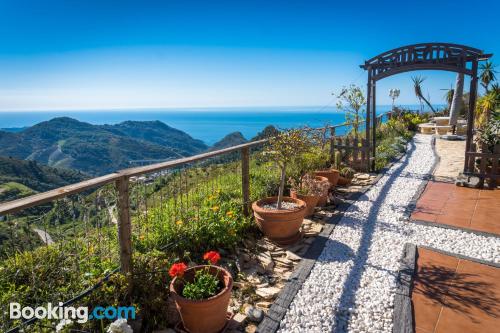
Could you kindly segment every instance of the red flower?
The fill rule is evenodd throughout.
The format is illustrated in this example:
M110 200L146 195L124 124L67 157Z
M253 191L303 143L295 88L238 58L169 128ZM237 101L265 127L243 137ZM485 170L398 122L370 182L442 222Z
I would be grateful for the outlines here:
M183 276L186 269L187 269L187 265L181 262L179 263L177 263L173 264L169 270L169 275L172 277L181 277Z
M221 258L219 253L215 251L210 251L206 253L205 253L203 257L203 259L209 261L210 263L215 265L220 259Z

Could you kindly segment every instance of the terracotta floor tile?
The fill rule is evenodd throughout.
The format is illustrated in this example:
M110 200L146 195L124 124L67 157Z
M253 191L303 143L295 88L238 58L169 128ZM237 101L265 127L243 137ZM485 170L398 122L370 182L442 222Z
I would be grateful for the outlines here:
M455 215L449 215L444 214L446 215L438 215L435 221L437 223L444 224L460 228L466 228L470 227L471 223L471 218L466 216L463 216L459 214Z
M498 333L500 322L498 318L486 317L478 313L474 310L471 310L469 314L464 314L463 312L457 311L444 307L436 327L435 332L440 333L460 332L467 333Z
M437 302L432 301L427 297L415 291L412 295L413 310L414 314L415 326L421 329L429 332L433 332L439 318L441 310L441 305Z
M433 333L433 331L426 330L418 327L415 328L415 333Z
M496 221L476 220L472 220L471 223L470 228L474 230L493 234L500 235L500 223Z
M456 213L472 215L476 207L476 201L468 201L462 200L464 201L447 201L442 210L443 212Z
M456 332L473 333L483 333L498 332L500 325L500 269L472 261L462 260L418 247L417 272L412 298L415 309L415 326L423 333L433 332L440 333ZM440 314L434 327L433 324L436 319L437 307Z
M454 186L454 184L429 181L425 190L417 202L416 207L410 219L450 225L461 228L493 233L500 234L500 190L481 190Z
M491 198L500 200L500 190L481 190L479 195L481 199L482 198Z
M417 220L431 222L435 222L437 215L433 214L426 213L418 211L414 211L411 216L412 221L413 220Z
M423 248L418 248L417 270L425 266L443 266L449 269L455 270L458 264L459 259L454 257L445 255L438 252L433 251Z
M423 199L417 203L416 209L418 209L424 211L434 211L438 212L445 206L446 202L447 201L439 200L427 199Z

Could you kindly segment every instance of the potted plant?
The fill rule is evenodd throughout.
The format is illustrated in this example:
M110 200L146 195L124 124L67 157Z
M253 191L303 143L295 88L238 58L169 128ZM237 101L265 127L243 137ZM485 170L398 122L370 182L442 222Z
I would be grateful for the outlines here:
M170 293L175 302L183 323L184 329L191 333L213 333L221 331L227 323L227 308L229 304L233 283L232 275L222 267L216 265L220 258L220 254L215 251L210 251L204 254L203 259L209 264L196 266L188 268L186 264L180 262L172 265L169 271L169 275L173 278L170 284Z
M291 186L290 195L292 198L296 198L304 201L307 207L307 211L305 216L311 216L314 212L314 208L317 206L320 199L328 195L328 190L330 185L327 180L325 181L315 177L309 174L307 174L298 181L292 178L290 178L289 182Z
M343 186L349 185L350 184L355 173L355 170L349 167L346 166L340 169L340 176L338 181L338 185Z
M253 202L252 207L256 223L260 230L271 240L281 245L292 244L300 238L300 230L306 211L306 203L302 200L284 196L284 191L287 166L294 162L297 157L308 151L310 147L306 132L299 129L295 129L281 132L270 140L264 151L264 156L275 162L278 166L280 170L280 180L278 196L269 197Z
M334 155L334 162L331 168L315 171L315 175L318 176L327 178L329 182L331 187L333 187L337 185L340 175L340 171L339 171L341 160L341 153L337 150Z

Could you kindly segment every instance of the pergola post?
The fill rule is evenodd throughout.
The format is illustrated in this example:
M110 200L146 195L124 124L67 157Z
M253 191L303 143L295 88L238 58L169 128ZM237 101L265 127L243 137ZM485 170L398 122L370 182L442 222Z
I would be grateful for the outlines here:
M469 106L467 124L467 132L465 154L464 169L464 173L472 172L471 168L475 167L469 163L470 156L467 153L471 151L472 142L473 138L475 107L477 95L477 83L478 79L477 75L478 71L478 64L477 60L472 62L472 71L470 84L469 97Z
M376 81L373 81L372 84L372 137L372 156L371 171L375 171L375 167L376 147L376 128L377 124L376 111Z
M367 166L366 164L367 171L372 171L372 165L370 157L371 155L371 149L372 145L369 143L371 142L370 137L370 130L371 122L370 124L371 108L371 88L372 90L371 83L371 69L368 69L368 73L367 94L367 102L366 117L365 126L366 144L368 145L367 154Z

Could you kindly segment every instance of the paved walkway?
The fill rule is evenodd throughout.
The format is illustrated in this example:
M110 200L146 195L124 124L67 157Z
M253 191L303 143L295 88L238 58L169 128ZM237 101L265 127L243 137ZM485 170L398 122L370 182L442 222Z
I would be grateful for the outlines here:
M391 168L376 184L348 209L330 236L322 252L310 274L295 297L280 325L280 332L392 332L393 303L399 262L405 243L424 245L492 262L500 262L500 239L493 237L486 237L458 230L430 227L406 222L408 218L407 208L417 191L431 175L434 159L430 136L416 135L414 139L408 146L408 154Z
M412 299L415 321L416 333L447 333L452 332L479 333L498 332L500 325L500 269L468 260L461 259L426 249L418 248L417 273L415 278Z
M425 190L419 199L415 211L411 214L411 219L427 222L448 225L450 226L495 234L500 236L500 190L477 189L454 186L454 184L430 181L427 185Z
M455 141L443 140L438 137L436 140L436 152L440 159L438 164L433 172L433 178L436 180L450 182L454 183L457 176L463 171L465 148L465 141Z

